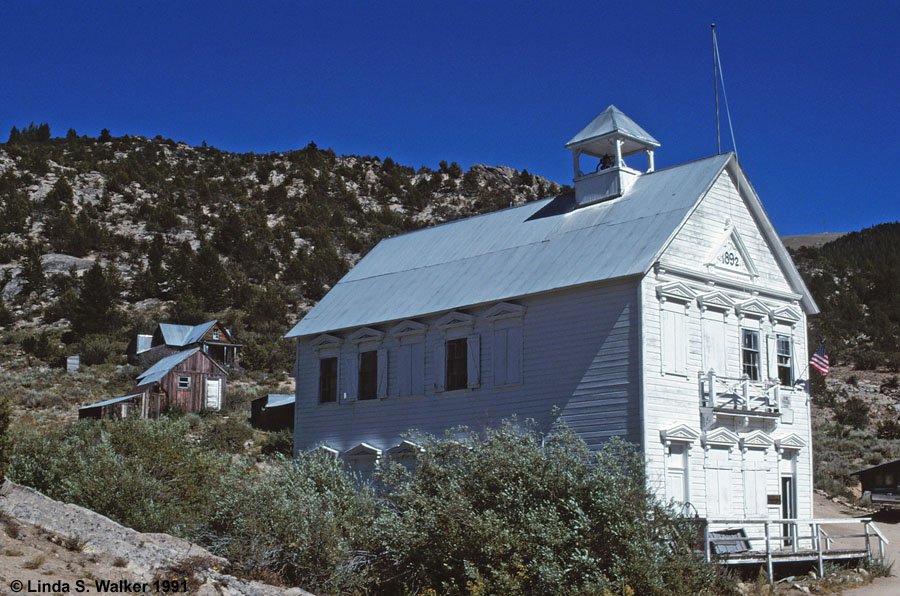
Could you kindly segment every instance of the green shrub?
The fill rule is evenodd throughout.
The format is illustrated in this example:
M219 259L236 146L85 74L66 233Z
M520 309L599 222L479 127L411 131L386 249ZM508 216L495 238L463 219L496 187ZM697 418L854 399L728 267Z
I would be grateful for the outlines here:
M263 440L261 444L261 452L266 455L273 455L278 454L290 457L293 451L294 434L292 430L288 429L284 429L276 432L268 433Z
M877 428L876 435L878 438L891 440L900 439L900 421L893 419L890 419L880 422Z
M234 417L215 422L211 422L204 426L200 444L207 449L229 453L243 453L244 444L253 437L253 431L249 424Z
M869 406L863 399L854 396L835 404L833 409L836 420L842 424L850 426L857 429L863 429L868 425L869 417Z
M81 363L89 366L107 363L112 361L119 355L120 351L108 336L100 335L88 335L81 340L80 345L80 351Z

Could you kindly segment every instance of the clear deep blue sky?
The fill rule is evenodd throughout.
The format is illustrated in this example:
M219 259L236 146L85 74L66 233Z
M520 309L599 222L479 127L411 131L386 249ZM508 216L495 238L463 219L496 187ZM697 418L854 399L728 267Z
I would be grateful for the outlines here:
M0 136L14 125L48 122L55 137L70 128L95 137L105 126L114 134L160 135L193 144L207 143L226 150L264 152L301 148L311 141L340 153L388 156L405 165L436 167L440 160L510 166L570 184L572 159L562 145L610 103L617 106L658 139L657 167L664 167L716 153L710 23L715 21L740 159L780 234L851 230L900 218L900 2L524 2L147 2L0 2ZM732 148L723 109L723 149Z

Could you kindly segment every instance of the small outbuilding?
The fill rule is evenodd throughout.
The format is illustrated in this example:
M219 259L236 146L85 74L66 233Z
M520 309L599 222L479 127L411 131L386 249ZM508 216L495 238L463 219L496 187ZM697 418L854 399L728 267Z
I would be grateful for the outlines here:
M133 413L140 411L140 398L143 396L139 393L109 399L98 403L81 407L78 411L78 419L124 418Z
M269 394L251 401L251 425L256 428L267 431L277 431L287 429L294 430L294 414L295 394Z
M859 478L862 486L863 496L869 495L873 506L885 509L900 509L900 458L891 461L851 473Z
M188 412L196 412L205 409L220 410L224 404L227 372L224 367L199 348L193 348L161 359L137 377L138 390L142 396L141 416L155 418L177 404L182 405Z
M239 367L238 348L242 346L235 341L229 330L217 320L196 325L181 325L160 323L152 335L137 335L131 341L127 349L129 360L133 362L150 362L192 348L199 348L226 368L235 368Z

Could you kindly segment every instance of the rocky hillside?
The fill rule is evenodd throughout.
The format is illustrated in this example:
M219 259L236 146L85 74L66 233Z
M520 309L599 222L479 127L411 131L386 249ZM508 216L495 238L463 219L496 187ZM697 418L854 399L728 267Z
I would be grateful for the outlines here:
M147 332L158 317L189 324L214 316L224 320L247 346L244 362L250 367L276 369L285 366L273 341L381 238L429 225L555 195L559 186L521 170L477 165L464 172L458 164L442 162L437 170L396 164L391 158L339 155L311 144L300 150L268 154L232 153L205 146L193 147L166 138L112 137L105 129L97 139L79 135L71 129L64 138L52 138L47 124L12 130L9 142L0 145L0 326L45 332L44 344L52 356L63 349L62 343L95 342L98 336L115 342L135 331ZM84 278L92 270L89 289Z

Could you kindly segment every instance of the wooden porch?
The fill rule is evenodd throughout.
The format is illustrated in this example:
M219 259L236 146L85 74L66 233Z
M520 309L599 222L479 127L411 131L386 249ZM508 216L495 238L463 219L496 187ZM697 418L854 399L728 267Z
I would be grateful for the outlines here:
M771 582L777 564L804 563L815 565L820 576L824 573L824 562L872 560L883 562L885 549L888 541L870 518L839 518L835 519L789 519L757 520L711 519L706 521L703 530L703 547L706 560L726 565L765 565Z

